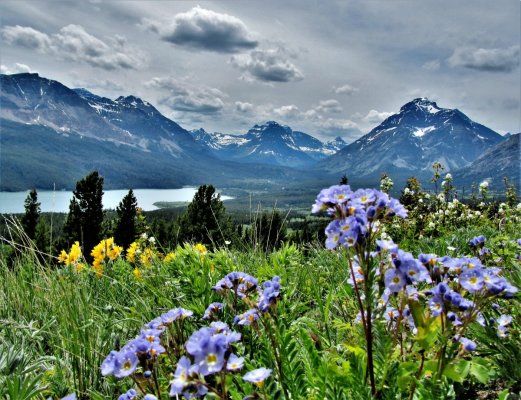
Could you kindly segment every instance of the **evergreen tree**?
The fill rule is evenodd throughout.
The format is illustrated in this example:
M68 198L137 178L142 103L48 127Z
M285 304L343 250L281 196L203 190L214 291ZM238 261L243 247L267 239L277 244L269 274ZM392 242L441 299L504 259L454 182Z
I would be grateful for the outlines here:
M103 177L99 176L98 172L94 171L76 183L76 188L73 192L73 197L70 202L69 211L64 228L65 239L66 245L61 247L68 247L75 241L79 241L83 247L83 251L87 258L90 259L90 252L95 245L102 239L101 230L104 217L104 213L102 204L103 188Z
M37 198L37 192L34 188L28 195L25 201L25 213L23 217L21 222L24 229L25 233L31 240L35 239L36 228L40 214L40 204Z
M204 185L199 187L192 201L188 206L186 211L180 219L179 228L179 239L184 242L199 242L205 244L212 244L219 245L230 238L232 234L232 227L230 219L226 214L225 208L220 196L212 185Z
M117 220L114 232L114 239L116 243L126 249L130 246L131 243L135 240L137 235L136 230L137 200L131 188L128 193L119 204L116 210L117 214Z

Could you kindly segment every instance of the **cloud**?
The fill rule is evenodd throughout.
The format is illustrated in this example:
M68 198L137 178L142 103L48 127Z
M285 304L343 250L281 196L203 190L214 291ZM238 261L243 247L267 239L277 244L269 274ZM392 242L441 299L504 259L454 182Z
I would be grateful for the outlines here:
M5 65L0 65L0 73L3 74L10 74L25 73L34 72L30 67L24 64L18 63L14 63L14 68L10 68Z
M434 60L427 62L422 65L422 68L427 70L430 71L436 71L440 69L440 61L438 60Z
M338 101L333 99L328 99L330 100L324 100L319 102L319 105L314 109L318 112L325 113L339 113L343 111L342 107Z
M86 32L82 26L72 24L61 28L59 32L51 35L41 32L30 27L14 26L7 26L1 29L2 36L7 44L29 48L41 53L58 57L64 60L89 64L94 67L110 70L123 69L139 69L145 65L145 57L141 52L127 46L125 38L117 35L104 41Z
M302 80L304 77L301 71L289 60L287 51L281 48L275 48L277 49L255 50L247 54L233 56L230 61L232 65L245 72L244 79L251 80L256 80L266 82L286 82Z
M300 110L299 109L296 105L292 104L290 105L285 105L278 108L272 109L273 113L280 117L287 118L298 118L301 114Z
M520 46L512 46L507 48L493 48L489 49L479 48L456 48L451 57L447 60L449 65L452 67L461 67L478 70L493 72L509 72L513 70L519 65L520 51Z
M333 88L334 93L339 94L351 95L359 91L359 89L351 86L348 84L346 84L341 86Z
M179 46L183 46L191 49L211 51L221 53L234 53L255 48L258 44L253 35L242 21L236 17L226 14L219 13L196 6L187 12L176 14L170 24L164 25L157 21L147 20L143 20L142 24L150 30L159 34L162 40L172 43Z
M327 119L320 120L317 124L318 129L326 136L336 136L341 135L344 139L351 140L359 137L363 134L358 124L348 119L327 118Z
M254 108L253 104L246 102L235 101L235 111L236 111L243 114L251 114Z
M373 109L369 111L367 115L362 118L363 121L371 123L379 123L383 121L390 116L394 114L395 113L389 112L379 112Z
M228 96L218 89L202 85L197 85L193 83L171 77L157 77L145 83L145 87L158 88L169 92L168 96L163 97L160 102L177 111L191 112L208 114L220 112L224 107L224 99Z

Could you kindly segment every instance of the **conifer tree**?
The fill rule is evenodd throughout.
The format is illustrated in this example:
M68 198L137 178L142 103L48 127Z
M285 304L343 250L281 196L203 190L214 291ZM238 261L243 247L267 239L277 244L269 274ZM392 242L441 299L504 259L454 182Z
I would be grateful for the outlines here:
M41 204L38 202L36 189L32 189L28 195L25 201L25 213L23 217L21 222L25 232L28 237L33 241L35 237L36 228L41 211L40 206Z
M64 228L66 246L61 247L68 247L75 241L79 241L83 247L83 251L87 258L90 259L90 252L95 245L101 240L101 230L104 217L104 213L102 204L103 188L104 179L99 175L97 171L94 171L76 183L76 188L73 192L73 197L70 202L69 211Z
M119 204L116 210L118 216L114 233L114 239L116 243L126 249L130 246L131 243L135 240L137 235L136 230L137 200L131 188L128 193Z
M199 242L205 244L214 244L219 245L232 236L232 227L230 219L226 214L225 208L220 196L212 185L203 185L199 187L192 201L183 215L180 220L180 224L179 237L181 241L188 242Z

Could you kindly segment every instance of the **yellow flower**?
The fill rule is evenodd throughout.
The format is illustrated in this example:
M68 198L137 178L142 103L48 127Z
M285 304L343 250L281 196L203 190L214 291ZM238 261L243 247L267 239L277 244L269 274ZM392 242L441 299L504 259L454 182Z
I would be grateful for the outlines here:
M82 255L81 248L78 241L76 241L72 246L70 252L68 256L68 264L74 264L79 260Z
M78 263L77 265L76 263L75 270L77 273L81 273L81 271L85 268L85 264L83 263Z
M136 280L138 280L142 278L142 274L140 270L137 268L136 267L133 271L133 274Z
M150 266L153 260L154 255L153 252L150 248L146 248L140 256L141 263L145 266Z
M114 260L118 258L121 253L122 253L123 249L121 246L114 245L109 251L108 255L110 259L110 260Z
M133 242L129 247L127 250L127 254L126 257L129 262L135 262L135 259L136 253L139 249L139 245L138 242Z
M202 254L206 254L207 253L207 249L203 244L199 243L197 243L194 247L195 250Z
M66 251L64 250L62 250L58 258L58 262L67 265L68 255Z
M170 252L167 254L166 255L164 259L164 262L167 263L175 259L176 255L176 253L174 252Z

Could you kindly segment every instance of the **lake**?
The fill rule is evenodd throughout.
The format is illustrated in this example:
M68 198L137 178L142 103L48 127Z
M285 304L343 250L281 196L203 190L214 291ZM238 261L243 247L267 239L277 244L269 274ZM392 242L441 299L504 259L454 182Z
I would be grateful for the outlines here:
M189 187L178 189L134 189L134 194L137 200L139 207L145 211L149 211L159 209L152 203L161 202L188 202L192 200L198 188ZM71 191L38 191L38 200L41 204L41 212L68 212L70 201L73 195ZM0 213L4 214L21 213L25 213L24 203L29 191L23 192L0 192ZM123 198L128 192L128 190L105 190L102 201L105 209L115 209ZM231 199L232 197L221 195L221 200Z

